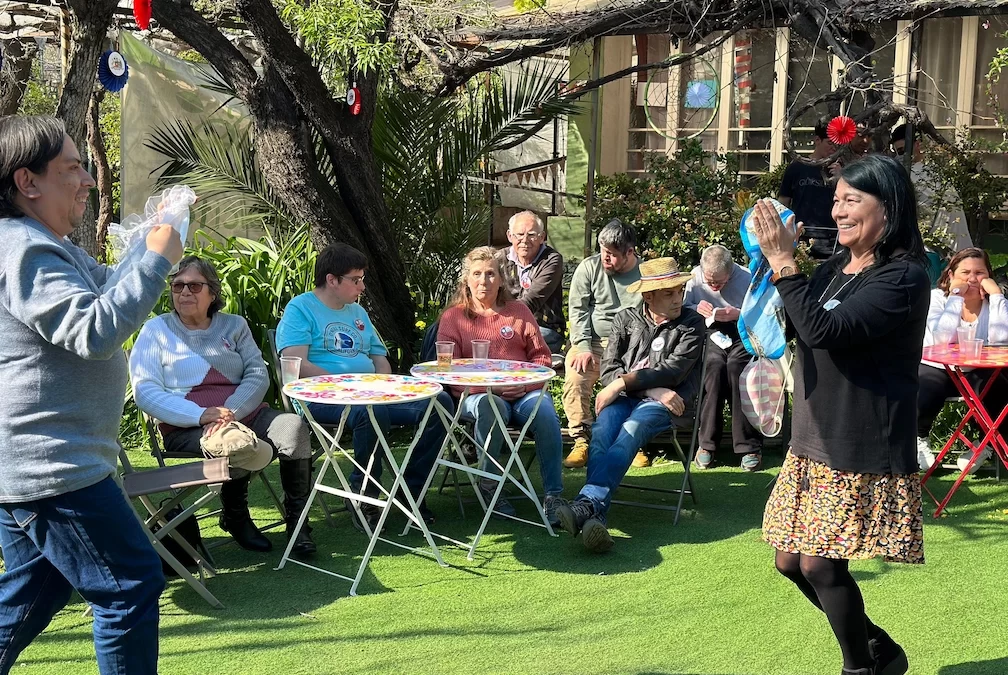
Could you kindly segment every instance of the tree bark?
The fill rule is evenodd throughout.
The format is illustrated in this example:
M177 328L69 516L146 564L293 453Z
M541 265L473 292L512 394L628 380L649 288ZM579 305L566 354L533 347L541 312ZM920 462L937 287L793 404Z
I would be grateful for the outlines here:
M64 123L68 134L80 151L87 147L87 117L96 80L98 61L106 41L106 35L118 0L67 0L71 10L71 29L72 45L69 64L56 114ZM104 253L98 249L97 226L93 206L89 203L82 222L71 235L71 239L95 258Z
M0 81L0 116L12 115L18 112L31 76L33 63L38 51L37 43L31 38L19 38L7 42L4 47L4 60L9 66L10 77L3 77Z
M89 107L87 122L88 147L95 167L98 199L98 210L96 224L96 253L95 258L101 262L105 262L106 243L108 228L112 221L113 215L113 180L107 156L107 151L100 124L100 105L105 96L105 90L97 90L92 96Z

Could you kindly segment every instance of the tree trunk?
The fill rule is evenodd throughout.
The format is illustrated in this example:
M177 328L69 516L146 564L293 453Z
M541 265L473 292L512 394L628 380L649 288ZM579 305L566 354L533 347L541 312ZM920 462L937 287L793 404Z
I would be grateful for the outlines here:
M97 90L92 96L89 107L87 122L87 130L89 151L95 166L97 187L98 205L98 212L96 224L96 249L97 253L94 257L101 262L105 262L106 242L108 228L112 221L113 215L113 180L108 160L106 147L100 125L100 105L105 96L105 90Z
M253 122L254 143L259 164L268 183L299 221L310 224L314 244L320 248L341 240L365 252L372 265L366 297L376 326L383 336L403 350L405 362L412 360L415 309L405 281L404 267L383 215L384 203L371 148L370 118L358 120L341 135L323 135L337 178L335 186L320 172L311 125L304 117L303 106L281 74L281 69L291 67L267 56L263 60L263 74L257 74L245 58L207 20L181 1L161 0L152 5L157 21L201 53L231 85L249 108ZM362 86L371 100L365 99L365 109L374 112L373 90ZM292 39L285 28L270 39ZM348 114L344 108L337 113L344 119ZM324 95L332 105L331 93L326 90ZM310 72L317 74L314 66L309 63ZM307 56L294 45L303 58Z
M68 134L80 151L87 147L87 117L96 80L98 61L106 42L106 35L118 0L69 0L71 11L71 31L72 43L69 66L57 110L56 116L63 120ZM72 232L71 239L94 257L98 258L103 253L98 248L94 207L89 202L89 206L80 225Z
M31 76L33 63L38 51L37 43L31 38L19 38L6 43L4 47L4 60L9 66L10 77L3 77L0 81L0 116L14 115L18 112Z

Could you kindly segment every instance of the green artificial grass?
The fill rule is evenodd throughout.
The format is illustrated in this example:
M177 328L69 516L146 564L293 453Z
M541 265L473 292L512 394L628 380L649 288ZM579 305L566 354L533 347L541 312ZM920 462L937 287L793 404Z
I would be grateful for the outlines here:
M759 527L770 481L781 458L767 457L771 469L750 475L728 466L695 474L699 500L674 527L670 513L614 505L609 520L617 544L608 555L593 556L566 534L550 539L542 528L493 519L473 562L459 548L441 548L448 567L379 542L356 598L347 597L347 582L291 564L275 572L285 541L280 529L268 534L275 547L269 554L251 554L230 543L213 550L220 573L207 584L227 608L215 611L179 579L170 581L161 603L160 671L165 674L324 673L503 673L749 674L834 675L842 669L839 650L824 616L774 570L771 549L761 540ZM853 564L871 618L907 648L913 675L991 675L1008 673L1008 587L1008 479L969 478L954 499L946 517L934 521L931 501L926 501L926 566L911 566L864 560ZM96 673L89 618L82 616L84 606L77 597L19 659L13 673ZM353 576L366 543L344 513L334 514L336 528L326 525L317 506L312 513L319 565ZM435 529L461 539L476 531L478 505L469 502L465 520L459 516L453 491L428 497L439 519ZM636 482L653 486L679 484L682 467L667 462L645 470L631 470ZM277 519L262 486L253 482L254 515L261 524ZM584 480L584 470L564 470L565 493L573 497ZM204 537L211 542L224 536L213 521L204 521ZM397 537L404 519L396 514L390 531ZM952 480L943 476L934 485L946 491ZM280 485L275 464L268 470L274 485ZM531 515L531 507L515 500L520 512Z

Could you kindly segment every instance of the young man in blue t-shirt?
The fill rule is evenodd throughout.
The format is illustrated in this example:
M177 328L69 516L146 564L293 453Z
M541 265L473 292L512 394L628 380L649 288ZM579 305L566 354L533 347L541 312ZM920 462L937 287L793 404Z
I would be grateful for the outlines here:
M387 349L375 330L368 314L357 302L365 287L364 281L368 259L358 250L346 244L338 243L328 247L318 255L315 270L315 288L292 299L285 309L277 330L277 348L282 355L301 358L300 377L352 373L391 373ZM433 524L433 516L423 500L422 488L445 438L445 429L432 414L407 466L404 479L428 524ZM378 441L365 406L352 406L347 422L353 433L354 456L358 464L366 466ZM390 425L415 426L420 422L428 404L427 400L373 407L375 417L386 438ZM314 419L321 424L337 424L345 406L309 402L308 408ZM377 507L365 504L360 507L372 530L376 527L380 513ZM364 474L355 467L350 478L353 489L359 492L364 481ZM444 391L437 398L448 411L455 409L450 396ZM383 463L376 457L371 474L376 480L380 479ZM379 489L369 481L363 494L379 496ZM350 511L357 529L362 529L351 506Z

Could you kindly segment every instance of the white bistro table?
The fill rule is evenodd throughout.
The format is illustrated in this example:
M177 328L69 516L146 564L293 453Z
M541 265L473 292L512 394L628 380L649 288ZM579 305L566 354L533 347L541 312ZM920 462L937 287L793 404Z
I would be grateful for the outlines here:
M411 374L425 381L431 381L446 386L462 387L463 391L454 416L435 400L435 408L447 431L447 436L425 485L425 492L435 478L439 465L465 472L485 513L481 524L470 545L455 541L441 535L434 535L469 548L468 559L473 560L475 550L506 484L510 481L534 503L542 523L503 514L497 515L545 528L551 536L556 536L548 521L541 502L519 456L519 448L544 398L547 384L556 374L552 368L522 361L487 359L479 363L473 359L453 359L449 368L442 368L434 361L416 365L411 370ZM509 453L503 466L495 457L488 457L502 473L496 474L473 467L466 462L456 433L468 434L459 424L463 402L473 387L485 388L487 392L505 387L542 385L532 413L513 441L508 428L492 396L489 400L496 424L500 430ZM474 476L495 480L498 484L489 504L485 503ZM487 450L492 433L492 428L482 449L482 456L488 456ZM449 443L453 448L458 461L450 460ZM510 473L514 465L519 469L520 480ZM404 535L413 524L407 523Z
M352 582L349 595L354 596L378 540L419 554L432 555L441 566L446 566L413 497L405 484L404 472L431 414L437 395L443 390L439 384L407 376L378 374L343 374L304 378L286 384L282 390L288 397L301 402L344 406L337 429L333 432L315 421L306 405L300 406L305 418L321 444L326 457L277 569L282 569L288 561ZM318 491L349 499L369 538L368 544L355 577L344 576L290 557L291 551ZM353 448L345 448L339 443L350 411L350 406L365 406L380 446L394 474L393 486L387 490L371 474L373 463L381 461L377 445L366 466L361 466L354 457ZM401 463L397 461L374 415L374 406L429 400L423 417ZM392 506L399 508L411 523L421 530L429 545L429 550L408 546L379 536ZM353 490L337 461L338 454L342 454L365 475L360 493ZM381 513L375 530L371 531L360 509L362 502L380 507ZM341 487L332 487L323 483L330 468L336 475ZM363 494L369 482L377 486L383 497L377 498Z

